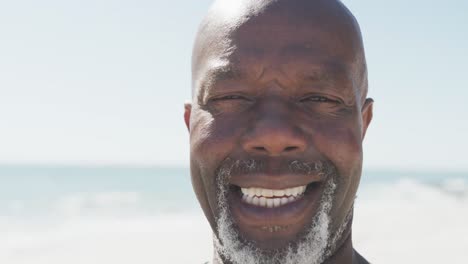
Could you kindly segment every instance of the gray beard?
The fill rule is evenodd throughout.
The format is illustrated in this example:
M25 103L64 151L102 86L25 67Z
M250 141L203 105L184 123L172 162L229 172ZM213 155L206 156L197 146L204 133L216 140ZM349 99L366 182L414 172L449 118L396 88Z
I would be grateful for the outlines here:
M336 246L336 243L340 240L341 236L351 217L347 217L335 234L331 238L330 231L330 212L333 205L333 199L336 187L334 179L336 176L336 170L323 170L327 175L324 192L321 198L317 213L313 218L311 225L307 228L302 238L297 241L292 242L287 246L283 248L275 250L261 250L252 243L244 240L240 234L238 228L232 219L227 200L226 180L230 175L231 169L220 170L218 177L218 195L219 215L217 219L218 237L214 236L215 258L218 263L222 263L221 256L225 259L235 264L300 264L304 263L311 264L320 264L332 254ZM315 168L322 170L322 163L318 167L316 163ZM251 163L249 169L255 169L255 162L253 162L253 168Z

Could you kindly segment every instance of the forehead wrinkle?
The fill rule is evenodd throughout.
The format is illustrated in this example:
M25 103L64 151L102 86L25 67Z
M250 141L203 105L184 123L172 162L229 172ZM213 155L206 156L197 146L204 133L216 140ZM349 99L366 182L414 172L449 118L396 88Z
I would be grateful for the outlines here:
M311 42L297 43L293 43L289 44L286 46L281 48L281 54L284 55L297 55L301 56L302 55L319 54L323 52L323 45L320 45L317 41L313 43Z
M315 83L323 83L332 85L336 83L335 80L335 74L331 73L327 71L314 69L314 70L310 71L300 72L297 74L299 82L308 83L312 82Z
M317 83L323 83L333 85L338 81L346 77L346 67L340 63L334 62L319 63L315 63L301 62L296 61L292 63L297 65L299 62L299 69L293 72L287 69L293 68L290 63L286 63L282 68L284 73L288 73L293 77L295 77L290 79L296 79L300 83L306 83L310 82Z

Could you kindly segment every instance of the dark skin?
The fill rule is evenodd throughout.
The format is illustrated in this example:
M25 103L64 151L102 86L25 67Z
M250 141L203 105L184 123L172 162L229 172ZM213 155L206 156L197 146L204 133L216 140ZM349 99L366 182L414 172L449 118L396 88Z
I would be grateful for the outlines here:
M313 178L280 174L276 170L283 160L329 160L337 167L338 175L331 214L331 229L332 234L341 226L352 209L361 174L362 162L362 142L372 118L372 99L367 98L367 73L361 35L356 21L347 9L338 1L282 0L276 1L240 1L227 7L220 3L215 6L201 25L193 52L193 102L185 105L185 122L190 132L192 184L202 208L216 236L217 232L216 220L219 213L217 202L216 171L226 158L243 159L254 158L268 161L267 175L245 175L231 179L229 183L236 187L250 187L255 186L276 189L286 188L287 182L309 183ZM277 249L295 241L300 233L311 224L311 220L317 211L318 200L311 197L301 213L292 214L285 219L271 217L262 225L288 225L288 230L273 234L261 231L256 226L263 215L258 214L254 220L241 214L232 203L232 215L242 235L262 249ZM353 249L350 222L326 263L368 263ZM314 181L321 183L321 179L315 176ZM223 258L223 263L230 263Z

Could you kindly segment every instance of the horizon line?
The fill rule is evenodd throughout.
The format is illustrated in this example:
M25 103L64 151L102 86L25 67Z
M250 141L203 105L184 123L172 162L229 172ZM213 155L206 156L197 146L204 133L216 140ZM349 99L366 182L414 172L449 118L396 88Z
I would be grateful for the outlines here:
M168 162L164 163L146 162L102 162L77 161L73 162L11 162L0 161L0 168L11 167L50 168L106 168L139 169L190 169L189 161L185 164L178 162ZM393 166L395 167L381 166L367 166L363 165L362 172L371 171L400 172L436 173L468 173L468 168L431 168L426 167L422 168L416 167Z

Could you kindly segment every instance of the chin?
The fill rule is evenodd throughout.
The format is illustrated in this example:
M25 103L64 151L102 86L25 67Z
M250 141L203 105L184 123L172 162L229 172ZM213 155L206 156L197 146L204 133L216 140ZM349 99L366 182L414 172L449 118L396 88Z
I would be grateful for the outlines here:
M219 204L221 209L217 224L217 237L215 241L216 251L231 262L252 264L267 263L280 263L284 264L295 263L319 263L325 259L330 245L330 214L335 186L333 179L324 182L307 186L301 197L282 206L271 208L246 203L242 198L242 193L233 186L223 192L225 200L220 199Z

